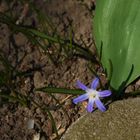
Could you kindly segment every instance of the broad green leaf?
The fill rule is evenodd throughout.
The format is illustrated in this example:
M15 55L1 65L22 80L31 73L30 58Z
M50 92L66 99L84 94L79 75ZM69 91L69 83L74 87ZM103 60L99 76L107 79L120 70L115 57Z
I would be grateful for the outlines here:
M97 0L95 14L95 16L93 20L93 27L95 39L96 46L99 54L101 53L101 61L105 70L106 70L108 78L110 76L111 76L111 80L110 84L115 90L119 90L123 88L133 81L134 80L140 75L140 0ZM110 67L112 67L112 71L111 73Z

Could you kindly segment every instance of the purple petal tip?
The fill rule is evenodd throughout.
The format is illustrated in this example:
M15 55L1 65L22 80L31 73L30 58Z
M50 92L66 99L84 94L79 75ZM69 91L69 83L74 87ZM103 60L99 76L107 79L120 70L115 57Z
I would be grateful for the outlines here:
M99 83L99 78L96 77L93 81L92 80L91 87L92 89L96 89Z

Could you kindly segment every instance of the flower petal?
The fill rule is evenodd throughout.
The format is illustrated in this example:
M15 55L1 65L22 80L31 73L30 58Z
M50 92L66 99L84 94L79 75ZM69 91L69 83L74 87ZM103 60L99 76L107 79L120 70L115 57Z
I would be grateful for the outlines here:
M89 101L87 106L87 110L88 112L92 112L93 111L93 107L95 99L93 98L89 98Z
M82 95L81 95L74 99L73 98L73 103L76 104L79 102L81 102L88 99L89 95L87 93Z
M106 97L111 95L112 94L110 90L103 90L105 91L98 92L99 97Z
M97 77L92 81L91 86L92 89L96 89L98 85L99 81L99 77L98 79Z
M101 99L95 99L96 107L97 105L98 109L102 111L102 112L106 111L106 108L105 107L100 100Z
M87 87L82 83L78 80L77 82L77 86L83 90L87 90L89 88Z

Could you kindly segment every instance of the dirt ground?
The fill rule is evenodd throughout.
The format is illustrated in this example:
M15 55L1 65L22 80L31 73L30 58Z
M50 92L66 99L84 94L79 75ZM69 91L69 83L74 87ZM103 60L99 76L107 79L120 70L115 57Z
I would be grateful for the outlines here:
M34 92L34 89L46 86L62 87L69 88L76 88L75 85L77 78L86 84L89 84L94 77L90 70L87 67L88 62L84 59L76 57L70 59L62 56L56 60L57 65L54 65L50 60L43 52L38 46L32 45L29 41L23 34L19 33L13 36L12 36L9 28L5 25L1 24L0 28L1 32L0 37L0 47L3 53L8 59L13 66L19 71L25 72L29 71L30 74L13 80L16 84L15 88L20 93L25 95L29 94L30 97L41 105L49 107L54 118L55 119L59 134L62 135L66 130L72 122L73 122L84 113L84 106L74 106L71 101L72 97L69 95L64 95L60 94L54 95L58 100L63 103L63 107L57 107L57 102L48 95L47 94ZM39 133L41 138L50 139L55 139L56 137L50 120L47 113L42 111L40 108L31 105L31 107L29 108L22 106L17 103L11 103L5 104L0 108L0 130L1 140L28 140L35 139ZM50 17L53 22L57 27L57 31L64 37L68 37L68 32L71 23L74 31L74 41L85 48L84 44L94 52L95 50L93 43L92 35L91 31L91 14L90 10L93 5L93 1L88 1L80 2L82 1L62 0L53 0L46 3L48 4L44 4L43 1L38 0L36 3L45 14ZM38 26L38 22L34 14L27 13L27 14L24 18L24 22L29 25L35 22L35 26ZM19 11L19 17L21 16L23 9L24 5L22 6L15 2L14 7L13 5L15 11ZM1 12L5 12L8 7L5 2L1 2L0 9ZM34 129L28 129L30 121L34 121Z
M30 42L23 34L19 33L13 36L9 28L5 24L0 24L0 48L4 54L10 62L18 71L25 72L30 72L25 76L17 77L12 81L16 83L15 88L20 93L24 95L28 95L41 106L46 106L50 109L53 116L56 122L57 128L60 135L63 135L72 122L73 122L78 118L85 113L85 106L75 106L71 101L73 96L69 95L55 94L55 98L60 102L63 103L63 107L59 107L57 101L47 94L33 91L35 88L39 88L49 86L70 88L72 89L77 87L75 85L77 78L88 86L94 77L93 73L89 69L87 60L79 57L68 58L62 55L57 54L57 56L54 55L55 60L56 64L52 63L48 57L41 48L37 46L30 43ZM68 37L69 29L72 25L74 41L83 47L86 47L92 51L94 55L96 55L95 48L93 41L92 30L92 19L94 7L94 0L48 0L47 4L42 0L37 0L35 3L46 15L50 17L53 23L57 28L57 32L64 37ZM43 111L38 107L31 104L29 107L22 106L16 102L15 103L11 102L11 103L1 105L0 112L0 132L1 140L38 140L34 138L36 138L39 134L40 140L51 140L56 138L52 125L47 113ZM23 19L25 24L30 25L34 25L35 27L39 27L39 24L34 13L30 13L30 8L29 10ZM25 5L19 5L15 2L13 6L20 20ZM8 6L3 0L0 4L0 12L5 12ZM97 71L101 71L101 78L103 78L102 82L104 83L104 77L102 74L102 69L97 64L96 69ZM34 126L31 130L29 126L32 121ZM139 88L140 82L138 81L135 87ZM134 90L134 86L131 86L128 91Z

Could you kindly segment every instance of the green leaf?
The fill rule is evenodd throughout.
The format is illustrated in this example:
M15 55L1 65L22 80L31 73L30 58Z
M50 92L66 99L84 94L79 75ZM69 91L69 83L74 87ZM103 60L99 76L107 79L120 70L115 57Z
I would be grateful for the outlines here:
M41 88L35 90L37 91L41 91L49 93L54 93L67 94L77 95L85 93L85 91L78 89L71 89L63 88L49 87L45 87Z
M111 87L115 89L116 90L121 90L130 83L137 78L140 74L140 62L139 58L140 52L140 1L138 0L105 0L97 0L96 7L95 17L93 20L94 31L95 39L96 46L99 54L101 53L101 61L105 70L106 70L108 78L109 77L111 77L111 82L110 80ZM111 69L109 68L112 67Z

